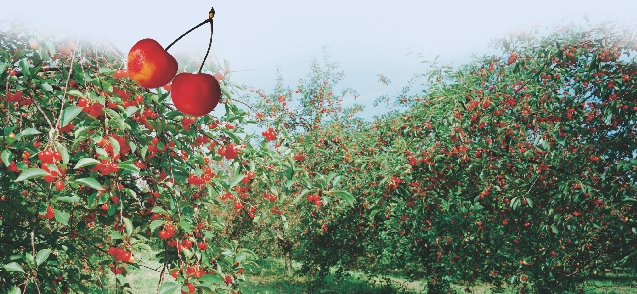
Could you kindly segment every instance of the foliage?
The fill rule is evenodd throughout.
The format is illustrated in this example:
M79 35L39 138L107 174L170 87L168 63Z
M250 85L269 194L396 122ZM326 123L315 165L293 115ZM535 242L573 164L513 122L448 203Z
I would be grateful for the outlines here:
M241 244L236 233L228 230L233 221L241 219L267 224L284 218L287 188L276 184L284 181L289 187L301 179L310 185L313 181L294 168L293 150L276 152L265 138L257 147L247 144L258 135L245 135L245 127L252 122L248 113L235 105L226 61L224 65L226 77L222 84L224 116L187 117L175 110L170 98L169 87L146 90L129 80L122 68L122 54L112 47L72 36L55 36L43 31L33 34L33 29L20 22L4 22L0 35L0 83L4 85L0 93L0 148L2 163L0 170L0 262L1 287L14 293L55 292L87 292L105 288L102 276L114 274L118 291L130 290L128 284L121 282L129 271L144 266L137 261L143 254L153 254L162 265L156 287L161 294L176 291L191 292L197 289L214 292L234 292L244 277L244 266L251 264L256 257L254 252ZM179 71L190 71L197 60L184 60ZM291 137L279 133L277 145L288 145ZM170 273L177 281L163 281L164 273ZM206 71L214 73L219 66L207 64ZM272 196L266 199L255 191L266 191Z
M637 65L634 58L637 42L634 31L609 22L581 27L573 24L561 26L546 35L540 35L536 30L516 32L493 43L505 52L500 56L485 56L458 68L433 64L420 93L409 96L402 92L395 102L409 109L404 112L392 112L366 125L330 120L306 129L296 139L308 150L300 165L311 175L341 174L343 187L354 196L353 208L345 210L310 209L298 211L298 227L291 228L298 247L295 257L303 263L303 271L322 279L335 267L342 272L355 268L381 273L398 269L415 279L426 278L428 292L451 292L450 283L466 281L470 284L483 281L498 289L504 285L519 287L520 291L552 292L577 290L582 282L613 266L635 265L635 181L637 168L635 132L637 107L636 97ZM305 110L331 105L313 89L299 89L303 97L311 96L315 104L301 103L302 110L287 109L274 117L301 117ZM314 83L328 78L314 78Z

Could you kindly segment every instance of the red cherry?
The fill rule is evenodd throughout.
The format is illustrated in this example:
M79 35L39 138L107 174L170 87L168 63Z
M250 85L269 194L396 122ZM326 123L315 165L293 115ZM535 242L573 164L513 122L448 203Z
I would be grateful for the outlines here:
M161 239L166 239L170 238L170 233L169 233L165 230L160 230L158 233L158 237Z
M77 104L78 107L84 107L86 106L88 101L84 98L79 98Z
M131 253L127 251L125 251L120 255L121 261L125 262L129 262L131 258Z
M156 41L152 39L144 39L139 41L133 46L129 52L127 60L128 61L127 68L131 79L144 88L156 88L161 87L167 84L174 78L178 68L177 60L171 55Z
M51 151L47 150L46 150L38 153L38 157L42 162L43 163L53 163L53 154Z
M196 74L186 73L179 73L173 80L171 88L171 97L176 108L181 112L185 114L197 117L203 116L213 111L221 98L221 91L219 83L212 75L203 73Z
M64 189L64 182L60 180L55 183L55 187L57 191L60 191Z
M188 292L181 291L183 292L181 293L194 293L196 290L194 286L190 283L189 283L185 285L187 287L188 291Z

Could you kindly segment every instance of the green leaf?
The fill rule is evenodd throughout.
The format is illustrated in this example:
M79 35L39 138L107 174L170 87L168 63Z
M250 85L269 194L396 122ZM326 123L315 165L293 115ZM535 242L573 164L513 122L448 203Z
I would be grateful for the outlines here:
M332 186L333 187L337 187L342 177L339 175L340 176L336 176L333 181Z
M151 212L160 214L165 215L171 215L168 212L161 207L159 206L154 206L152 210L151 211Z
M179 226L183 228L185 232L190 232L191 230L191 228L190 223L189 223L185 221L181 221L177 224L179 224Z
M51 85L47 83L43 83L39 85L41 89L47 92L49 92L53 91L53 89Z
M11 163L11 158L12 154L7 150L3 150L1 155L3 163L6 165L4 166L9 166Z
M9 73L10 72L2 70L4 71L0 71L0 84L4 84L8 76L9 76Z
M338 197L342 199L347 202L352 207L355 201L354 197L348 192L344 191L334 191L333 194Z
M123 237L121 233L117 231L113 230L111 233L111 238L114 239L119 240L117 239L122 239Z
M121 130L126 130L124 129L131 128L126 124L125 124L124 120L117 112L113 110L108 108L104 108L104 112L109 116L110 120L110 122L114 124L115 126Z
M130 219L123 217L123 221L126 228L126 232L127 236L131 236L132 234L133 228L132 221L131 223Z
M35 259L31 253L27 253L25 257L25 260L29 268L35 268L36 266Z
M24 272L23 268L17 263L16 262L12 262L3 266L4 269L10 272Z
M120 151L120 147L119 143L116 139L111 136L109 136L108 139L112 146L113 152L113 157L117 156L118 155Z
M223 283L223 282L222 278L216 275L206 274L199 278L199 281L204 283L219 284Z
M30 70L30 64L26 57L25 58L21 60L19 64L22 72L23 76L29 78L31 75L29 68Z
M77 169L86 166L90 165L94 165L100 162L100 161L97 160L92 158L83 158L78 161L79 162L75 165L74 169Z
M61 155L63 164L68 164L70 157L69 159L69 154L67 148L63 145L60 143L56 141L55 144L57 150L60 154Z
M337 177L337 173L333 172L330 172L327 177L327 182L333 181L332 180L336 175Z
M131 171L136 173L140 171L140 169L132 163L130 162L122 162L118 164L118 167L123 170L126 170Z
M55 213L55 219L59 222L64 225L68 225L68 222L70 218L70 214L64 211L60 210L54 209Z
M74 106L70 106L65 108L64 108L62 117L61 126L62 127L66 126L70 122L81 113L83 108L81 107Z
M152 221L149 226L149 228L151 231L155 231L155 229L156 229L162 225L163 225L164 221L165 220L159 219Z
M51 250L49 249L41 249L37 254L35 259L38 266L45 262L48 258L51 252Z
M160 288L158 294L173 294L179 289L179 285L177 283L173 282L165 282Z
M51 175L46 171L42 169L38 168L31 168L24 170L16 180L16 182L17 182L34 178L46 176L47 176Z
M125 109L125 112L127 116L128 117L132 116L136 111L137 113L138 107L134 106L130 106Z
M22 136L34 135L41 134L41 132L34 128L29 128L24 130L19 134Z
M82 201L81 200L81 198L79 196L75 195L71 196L65 196L59 197L55 200L58 202L74 203Z
M68 96L69 95L80 97L85 97L84 93L81 92L77 90L71 90L68 92Z
M14 286L9 290L8 294L20 294L22 293L19 287L15 286Z
M555 226L551 226L552 232L555 233L559 233L559 231L557 227Z
M8 64L4 63L0 63L0 72L5 72L5 71L8 66Z
M241 174L237 174L233 179L230 184L230 188L234 187L235 186L243 180L246 176L247 175Z
M292 204L295 204L299 202L303 197L305 195L311 191L309 189L305 189L303 190L302 190L300 194L295 199Z
M57 52L56 46L50 41L45 41L45 44L49 52L49 54L50 56L54 56Z
M101 185L98 181L94 179L89 177L90 178L84 178L76 180L73 182L80 184L90 187L99 191L104 190Z
M231 99L232 97L232 96L230 92L225 86L220 84L220 88L222 92L226 97Z

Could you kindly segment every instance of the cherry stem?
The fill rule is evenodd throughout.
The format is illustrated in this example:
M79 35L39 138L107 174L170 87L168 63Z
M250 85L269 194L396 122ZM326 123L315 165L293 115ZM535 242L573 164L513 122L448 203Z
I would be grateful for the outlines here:
M198 73L201 73L205 64L207 58L209 54L211 46L213 34L213 21L211 17L210 20L210 28L211 30L210 39L207 51L205 55ZM214 9L211 10L212 15L214 15Z
M186 32L179 37L164 49L167 51L177 42L185 36L194 30L211 21L211 19L206 19L206 20L202 22L196 26Z

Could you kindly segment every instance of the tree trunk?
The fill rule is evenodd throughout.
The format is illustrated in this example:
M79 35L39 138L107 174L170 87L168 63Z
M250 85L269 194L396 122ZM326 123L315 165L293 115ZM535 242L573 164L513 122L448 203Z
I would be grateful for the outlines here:
M292 276L292 271L291 258L290 251L286 251L285 254L284 259L285 257L285 274L288 276Z
M291 253L293 245L291 241L277 234L277 238L282 249L284 254L284 258L285 270L284 274L287 276L292 276Z

